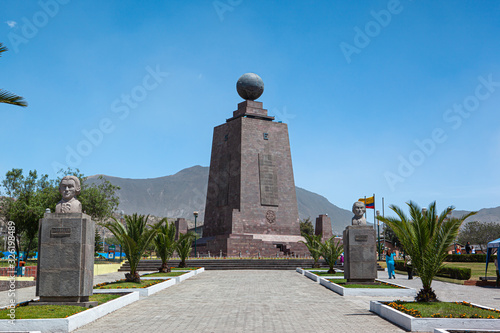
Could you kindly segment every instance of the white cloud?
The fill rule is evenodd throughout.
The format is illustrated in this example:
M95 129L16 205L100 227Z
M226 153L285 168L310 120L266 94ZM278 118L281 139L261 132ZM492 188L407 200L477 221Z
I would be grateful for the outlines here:
M5 22L10 28L14 28L17 24L17 22L13 21L7 21Z

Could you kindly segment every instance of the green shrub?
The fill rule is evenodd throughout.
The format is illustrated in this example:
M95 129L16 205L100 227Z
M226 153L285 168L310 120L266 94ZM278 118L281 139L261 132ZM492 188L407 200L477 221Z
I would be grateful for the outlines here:
M471 270L470 268L448 267L443 267L437 274L437 276L444 277L461 280L469 280L471 276Z
M404 265L404 261L402 260L395 260L395 270L404 271L406 271L406 267Z
M454 254L449 254L445 260L447 262L481 262L485 263L486 261L486 254L460 254L462 255ZM497 256L496 255L492 255L489 262L494 262Z

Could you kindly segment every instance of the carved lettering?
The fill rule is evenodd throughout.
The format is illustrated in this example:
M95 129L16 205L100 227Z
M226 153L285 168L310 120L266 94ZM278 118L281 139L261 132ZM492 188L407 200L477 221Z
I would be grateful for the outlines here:
M71 235L71 228L51 228L50 233L50 238L59 238L70 237Z
M368 240L368 235L355 235L354 240L356 241L363 242L367 242Z
M259 154L259 171L260 189L261 205L266 206L278 206L279 201L278 198L277 172L274 164L272 155L268 154Z

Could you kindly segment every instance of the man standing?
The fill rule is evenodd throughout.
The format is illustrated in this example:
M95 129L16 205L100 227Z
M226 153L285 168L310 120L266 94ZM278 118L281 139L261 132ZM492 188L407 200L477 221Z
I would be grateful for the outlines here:
M470 254L471 251L470 242L467 242L465 248L466 254Z

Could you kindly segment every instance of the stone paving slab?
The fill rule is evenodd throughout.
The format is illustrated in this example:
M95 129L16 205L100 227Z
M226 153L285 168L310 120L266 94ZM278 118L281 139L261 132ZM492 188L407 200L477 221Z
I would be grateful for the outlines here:
M312 281L293 271L246 271L207 271L188 280L128 306L75 331L80 333L91 332L183 332L187 331L196 332L343 332L405 332L369 311L369 298L363 297L353 300L347 300Z

